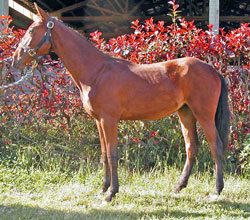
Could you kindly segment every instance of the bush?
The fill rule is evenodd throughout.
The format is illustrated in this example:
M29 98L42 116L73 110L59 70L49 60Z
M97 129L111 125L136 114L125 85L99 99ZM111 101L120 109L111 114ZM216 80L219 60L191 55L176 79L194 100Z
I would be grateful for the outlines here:
M54 61L48 56L43 61L43 71L37 71L31 80L1 92L0 124L1 122L0 137L1 153L2 157L11 158L18 163L27 168L37 166L42 169L51 169L55 168L79 170L90 161L95 164L100 164L100 149L97 131L93 121L83 110L78 91L63 66L60 60ZM132 22L134 33L117 37L106 41L101 37L101 33L97 31L91 34L91 39L97 48L114 56L118 56L136 63L150 63L163 61L186 56L195 56L213 65L227 79L230 95L230 107L232 115L228 160L229 168L238 170L247 169L245 164L249 164L248 149L249 138L246 138L250 130L248 120L249 110L249 91L248 86L250 64L249 60L250 52L250 30L249 23L242 24L239 28L226 33L220 28L221 34L215 36L210 25L206 31L196 28L193 21L189 22L178 18L178 5L171 1L173 23L169 26L164 25L163 21L154 24L153 18L142 23L137 20ZM122 122L119 127L119 139L120 163L131 169L149 169L153 167L164 168L167 163L171 165L175 164L182 166L185 158L184 144L176 114L170 117L154 122ZM23 34L22 30L15 31L7 26L1 31L0 64L2 80L1 84L7 84L20 78L20 74L10 69L9 58L12 54ZM201 148L198 158L200 162L198 166L202 169L209 168L212 162L208 148ZM11 22L11 17L1 17L1 22L7 24ZM200 141L205 139L199 128Z

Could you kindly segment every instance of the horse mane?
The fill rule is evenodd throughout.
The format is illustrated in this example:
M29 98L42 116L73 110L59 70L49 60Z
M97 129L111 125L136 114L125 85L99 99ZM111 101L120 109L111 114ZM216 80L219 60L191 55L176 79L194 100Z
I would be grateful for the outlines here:
M73 31L82 38L86 38L84 39L88 40L87 37L83 34L85 33L81 33L73 27L68 24L67 24L58 18L53 16L52 15L53 18L62 24L67 27L71 30Z
M95 46L83 33L81 33L73 27L68 24L67 24L58 18L56 17L52 17L54 18L63 25L70 29L72 31L79 37L87 42L101 52L106 55L109 56L114 59L118 61L118 62L120 61L130 63L131 63L133 62L122 57L118 57L114 55L107 51L104 51L100 50L97 48Z

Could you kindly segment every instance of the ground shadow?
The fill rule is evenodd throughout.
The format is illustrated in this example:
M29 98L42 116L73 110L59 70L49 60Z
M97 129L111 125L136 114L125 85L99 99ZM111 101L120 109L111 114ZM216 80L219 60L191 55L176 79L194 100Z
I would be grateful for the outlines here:
M88 220L103 219L107 220L110 219L115 220L115 219L119 220L124 219L139 219L143 216L147 216L149 218L154 216L160 219L169 217L182 218L194 217L195 218L208 216L200 213L187 213L180 211L176 211L170 212L167 210L162 210L154 212L146 212L136 213L132 211L115 211L105 210L105 208L99 209L92 209L81 212L71 212L39 208L40 207L33 207L21 205L10 205L8 206L0 205L0 220L21 220L25 219L48 220L56 220L63 219L76 220L81 219Z
M241 215L241 216L245 218L249 218L250 216L250 204L248 203L243 203L233 202L225 200L221 200L213 202L219 206L224 207L222 208L230 211L233 210L239 210L245 214ZM239 217L241 217L236 214L232 214L231 216L236 218Z
M143 217L143 216L149 219L155 217L159 219L166 218L172 218L181 219L190 218L215 217L212 213L185 212L181 210L170 210L162 208L156 211L141 212L113 210L107 210L107 207L85 209L83 206L83 210L78 212L63 210L46 209L38 207L33 207L22 205L16 204L14 205L0 205L0 220L21 220L25 219L48 220L66 219L73 220L84 219L88 220L103 219L113 219L111 220L120 219L139 219ZM235 210L239 210L244 212L245 214L238 215L234 213L228 215L232 217L237 218L243 217L245 218L250 217L250 209L249 204L238 203L234 203L229 201L217 201L213 203L215 204L229 210L230 211ZM114 208L117 204L114 204Z

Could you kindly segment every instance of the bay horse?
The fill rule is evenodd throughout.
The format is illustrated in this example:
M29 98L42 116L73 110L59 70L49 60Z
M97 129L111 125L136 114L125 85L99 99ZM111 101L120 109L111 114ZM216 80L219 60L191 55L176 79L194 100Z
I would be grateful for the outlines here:
M224 186L222 166L225 150L227 148L229 121L228 97L226 84L222 77L214 68L198 59L189 57L151 64L137 64L121 59L113 57L98 50L94 46L72 29L68 27L56 18L50 16L35 4L39 19L29 27L13 56L13 66L17 68L22 69L33 60L52 51L58 55L79 89L85 111L95 119L99 134L104 167L104 178L102 192L106 192L110 186L110 192L104 200L111 201L119 189L117 169L118 165L117 134L119 120L156 120L177 112L179 117L185 142L186 160L180 180L175 190L176 193L186 186L192 169L199 145L196 128L196 122L198 121L204 132L210 147L216 170L216 192L219 196Z

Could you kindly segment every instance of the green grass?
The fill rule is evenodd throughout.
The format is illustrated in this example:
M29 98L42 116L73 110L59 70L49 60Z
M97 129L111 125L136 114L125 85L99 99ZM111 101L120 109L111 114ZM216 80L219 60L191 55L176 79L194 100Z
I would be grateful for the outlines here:
M173 191L179 179L180 171L174 168L169 168L164 171L138 172L133 173L128 171L121 167L119 170L120 184L120 191L111 203L104 202L105 195L100 194L102 178L102 169L91 169L87 172L63 173L55 170L50 172L33 169L26 170L16 167L11 169L1 165L0 168L0 220L42 219L46 220L67 219L120 219L232 219L250 219L250 180L241 177L236 175L225 175L225 187L223 193L217 198L212 197L215 190L215 180L213 175L207 172L203 173L195 173L191 175L189 182L188 187L178 194L174 194Z

